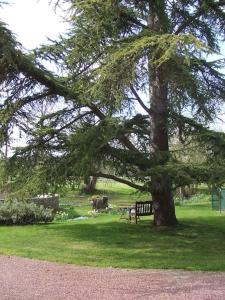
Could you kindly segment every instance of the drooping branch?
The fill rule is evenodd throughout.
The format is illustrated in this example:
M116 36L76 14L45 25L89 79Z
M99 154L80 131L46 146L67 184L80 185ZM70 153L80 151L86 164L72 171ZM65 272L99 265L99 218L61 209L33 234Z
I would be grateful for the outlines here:
M23 73L28 76L31 76L40 83L45 86L49 88L50 92L66 98L73 99L79 102L77 93L64 85L51 74L51 73L36 67L24 56L22 54L19 50L15 60L16 60L16 64L18 65L18 69ZM94 114L102 120L106 118L106 117L98 107L93 103L87 103L86 106L92 110ZM124 146L133 151L138 151L136 148L129 139L125 136L121 135L118 139ZM20 57L20 59L18 59L18 54Z
M118 136L118 140L125 146L129 149L133 151L139 152L138 151L138 150L130 141L127 137L121 134L122 135ZM104 120L106 117L97 106L92 103L87 105L94 113L97 116L102 120Z
M126 163L128 163L136 165L140 167L141 168L147 168L148 166L148 159L145 158L145 156L143 160L143 155L141 152L140 154L134 151L135 152L131 152L130 150L119 149L108 144L107 144L101 149L105 151L104 152L121 161L126 161Z
M195 19L200 17L203 13L205 11L201 8L195 12L196 13L191 16L190 17L189 19L184 21L175 32L174 34L177 35L179 34L191 24Z
M177 35L181 33L184 30L194 21L202 15L204 14L205 10L206 9L202 6L200 6L200 7L197 11L181 24L175 32L174 34ZM210 5L214 10L216 10L221 7L223 8L225 6L225 2L224 0L220 0L220 1L215 2Z
M5 102L8 110L9 106L11 110L11 115L13 114L24 106L34 101L40 100L45 98L51 95L52 94L48 91L46 91L46 92L34 94L31 96L26 96L28 97L21 98L17 101L15 103L11 103L10 100L11 99L6 99ZM4 109L4 105L0 105L2 106L1 109Z
M84 112L84 113L77 116L70 122L66 124L60 128L53 131L52 132L49 138L44 141L48 142L52 139L53 139L55 135L59 133L65 129L69 128L72 125L86 116L92 113L91 111L86 111L88 112Z

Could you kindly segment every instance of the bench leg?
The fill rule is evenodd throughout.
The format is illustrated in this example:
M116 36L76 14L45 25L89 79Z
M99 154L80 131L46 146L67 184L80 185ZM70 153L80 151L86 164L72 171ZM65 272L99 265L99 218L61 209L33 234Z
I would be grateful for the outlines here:
M130 224L131 222L132 218L130 213L129 211L129 215L128 220Z

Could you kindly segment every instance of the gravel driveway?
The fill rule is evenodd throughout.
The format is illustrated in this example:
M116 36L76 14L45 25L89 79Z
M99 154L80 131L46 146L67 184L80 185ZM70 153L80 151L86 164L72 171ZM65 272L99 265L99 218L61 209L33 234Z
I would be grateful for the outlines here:
M193 299L197 300L206 299L225 299L225 273L219 272L215 273L205 272L174 271L152 270L129 270L108 268L106 269L100 268L82 267L21 258L20 257L0 256L0 300L12 300L16 299L21 300L74 300L79 299L98 300L111 299L125 300L134 299L180 299Z

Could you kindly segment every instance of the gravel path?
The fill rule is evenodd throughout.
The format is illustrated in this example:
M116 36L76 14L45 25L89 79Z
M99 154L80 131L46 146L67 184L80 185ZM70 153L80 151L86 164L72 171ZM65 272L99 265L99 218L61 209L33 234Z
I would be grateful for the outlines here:
M84 299L93 300L116 299L120 300L139 299L166 299L176 300L191 299L200 300L225 299L225 273L219 272L215 273L205 272L174 271L152 270L124 270L110 268L104 269L100 268L82 267L21 258L8 256L0 256L0 300L32 300L69 300Z

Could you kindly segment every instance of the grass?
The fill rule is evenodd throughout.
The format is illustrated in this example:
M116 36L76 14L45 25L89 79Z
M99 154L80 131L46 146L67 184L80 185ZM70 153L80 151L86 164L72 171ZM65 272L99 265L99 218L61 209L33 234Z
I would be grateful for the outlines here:
M225 271L225 258L224 254L225 244L225 215L211 210L209 201L207 197L198 197L177 207L177 214L180 224L175 228L155 229L151 224L152 217L143 217L138 225L128 223L124 220L120 220L118 215L102 215L98 217L80 221L55 222L48 225L18 226L0 226L0 254L13 255L59 262L102 267L135 268L151 268L201 270ZM130 200L130 192L121 190L124 194L124 201ZM121 202L112 186L111 196L115 193L115 203ZM77 216L88 209L77 207Z
M109 202L112 206L117 207L125 205L130 205L134 203L138 200L149 200L149 195L138 192L134 189L123 184L119 183L113 183L110 181L101 181L97 183L97 190L94 195L105 195L109 196ZM81 213L83 215L87 213L91 208L90 203L90 199L93 195L80 195L78 190L73 191L69 191L64 197L61 198L62 205L64 203L77 203L78 205L76 208L77 212Z

